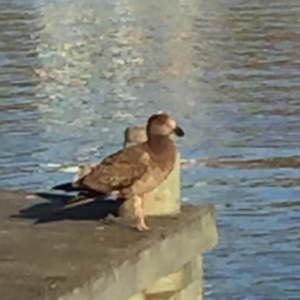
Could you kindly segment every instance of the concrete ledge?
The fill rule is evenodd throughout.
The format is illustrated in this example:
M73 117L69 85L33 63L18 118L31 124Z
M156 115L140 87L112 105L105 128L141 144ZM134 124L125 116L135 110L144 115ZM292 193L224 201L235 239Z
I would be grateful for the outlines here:
M201 292L201 280L196 280L187 286L187 287L176 293L167 293L167 292L158 296L152 295L154 296L147 296L146 300L200 300L202 299Z
M150 287L145 290L145 294L148 296L162 294L170 292L175 293L178 291L182 290L188 286L192 282L196 280L200 281L202 278L202 256L198 256L191 260L186 264L178 270L167 275L161 278Z
M213 248L216 244L218 239L214 208L211 204L198 207L192 206L184 206L181 213L172 217L149 218L149 224L153 231L143 233L134 231L120 222L112 223L102 220L97 220L94 212L101 209L101 205L94 203L92 209L92 217L85 212L84 217L80 217L80 213L76 214L65 214L59 208L59 204L49 203L35 195L22 191L0 191L0 290L1 298L8 300L38 300L42 299L51 300L126 300L151 286L162 277L174 272L200 254ZM41 214L44 218L44 223L35 223ZM51 218L46 218L47 213L52 214Z

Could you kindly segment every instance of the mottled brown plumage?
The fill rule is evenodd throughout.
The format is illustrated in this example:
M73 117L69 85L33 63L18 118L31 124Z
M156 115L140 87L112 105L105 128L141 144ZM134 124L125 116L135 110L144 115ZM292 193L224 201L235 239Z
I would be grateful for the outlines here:
M176 157L176 147L173 141L169 136L174 133L180 136L184 135L183 130L176 126L176 122L166 113L152 115L148 120L146 130L148 139L146 142L128 147L113 154L104 159L101 163L91 166L89 170L75 182L71 184L74 189L79 190L108 194L112 194L127 199L133 199L135 204L135 212L137 219L137 229L142 230L149 229L144 221L144 218L141 207L141 200L143 195L153 190L165 180L173 169ZM58 189L64 185L54 187Z

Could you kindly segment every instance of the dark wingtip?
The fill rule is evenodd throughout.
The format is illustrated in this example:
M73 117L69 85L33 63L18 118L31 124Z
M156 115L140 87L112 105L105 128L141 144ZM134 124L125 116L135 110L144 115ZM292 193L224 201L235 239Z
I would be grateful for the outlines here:
M52 190L62 190L68 192L72 191L76 191L77 189L73 187L72 183L70 182L68 183L66 183L54 186L53 188L52 186Z

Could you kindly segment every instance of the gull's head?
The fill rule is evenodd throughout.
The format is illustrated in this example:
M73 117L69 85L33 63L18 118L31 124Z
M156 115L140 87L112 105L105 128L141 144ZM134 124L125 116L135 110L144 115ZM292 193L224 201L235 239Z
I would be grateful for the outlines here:
M147 125L147 134L150 135L168 136L174 133L176 135L180 137L184 136L184 132L182 128L178 126L175 120L168 114L164 112L158 112L150 117L148 120Z

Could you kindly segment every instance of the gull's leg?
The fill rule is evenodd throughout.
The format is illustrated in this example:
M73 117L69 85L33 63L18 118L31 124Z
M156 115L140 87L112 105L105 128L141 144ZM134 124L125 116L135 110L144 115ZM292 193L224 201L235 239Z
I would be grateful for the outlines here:
M133 199L134 203L134 214L136 218L137 223L136 224L136 228L140 231L149 230L150 228L146 225L143 211L142 206L142 199L141 197L136 195Z

